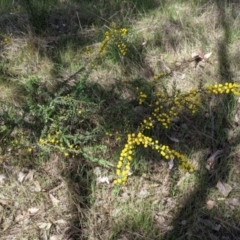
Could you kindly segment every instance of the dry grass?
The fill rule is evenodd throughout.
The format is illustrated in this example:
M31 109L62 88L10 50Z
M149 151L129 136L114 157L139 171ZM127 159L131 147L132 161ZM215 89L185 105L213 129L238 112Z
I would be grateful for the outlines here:
M170 170L169 165L158 156L149 150L138 150L132 169L133 173L125 186L117 187L112 185L112 181L115 177L113 168L100 166L95 162L89 162L80 158L66 160L53 152L47 160L40 154L25 158L25 154L12 155L1 147L0 184L0 220L1 240L20 239L48 239L52 240L65 239L113 240L154 239L237 239L240 235L239 168L239 103L227 103L219 97L211 99L210 103L196 117L183 114L168 133L158 129L152 134L164 143L186 155L196 167L196 171L192 174L181 173L175 166ZM128 12L118 11L119 5L109 1L109 6L116 6L116 14L106 8L101 11L86 4L84 13L75 1L65 1L66 7L61 4L49 12L46 31L39 35L33 34L27 17L22 8L12 16L7 13L0 17L1 30L0 35L1 64L0 73L1 101L19 105L25 97L20 86L33 76L37 76L51 89L59 82L77 71L81 66L85 66L89 72L88 80L90 84L99 83L102 89L92 87L90 92L95 102L106 96L106 101L100 103L102 114L91 117L94 123L104 131L111 131L113 136L98 137L94 143L107 147L101 152L89 152L92 156L115 164L127 133L136 130L136 120L130 121L136 115L132 87L138 79L143 79L148 87L154 85L156 89L164 88L171 90L175 86L185 92L200 85L219 82L224 77L239 83L239 64L240 54L238 48L240 19L237 10L240 6L232 3L224 7L226 19L217 4L212 1L195 6L193 2L171 1L144 12L135 8ZM115 63L108 58L100 60L92 70L88 65L97 54L99 45L103 38L104 31L109 27L108 14L114 19L121 16L125 25L131 30L131 41L136 47L136 54L141 56L140 61L120 61ZM217 162L213 173L206 170L206 159L218 149L224 149L224 153ZM192 54L199 51L204 54L212 52L212 56L202 64L197 64L192 59ZM219 180L232 188L228 195L224 196L216 186ZM152 76L162 72L167 74L155 81ZM90 46L94 53L89 55L86 51L86 46ZM76 76L73 81L77 81L81 78ZM10 42L4 42L4 38L8 38ZM91 15L85 14L90 9ZM129 112L123 113L124 108Z
M75 208L69 198L69 194L67 182L62 178L60 169L62 169L62 164L57 156L53 155L52 156L47 163L43 165L41 169L21 168L15 166L11 166L4 163L1 167L1 190L0 202L1 206L0 210L1 218L1 239L36 239L43 238L58 239L69 238L72 230L76 233L76 228L73 224L74 219L77 219L77 213L73 209Z

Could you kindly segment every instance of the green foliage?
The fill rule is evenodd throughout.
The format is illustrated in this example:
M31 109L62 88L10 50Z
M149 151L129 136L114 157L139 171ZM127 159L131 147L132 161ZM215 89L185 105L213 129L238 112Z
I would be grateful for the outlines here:
M94 156L95 155L102 155L102 152L106 150L107 146L103 145L97 145L95 146L89 146L83 147L82 152L83 157L87 160L91 162L94 162L100 165L105 166L109 166L113 167L114 166L111 162L107 161L104 159Z
M49 13L49 9L55 4L58 2L56 0L52 1L40 0L39 1L33 0L24 0L22 4L22 7L27 10L26 11L28 15L30 24L31 24L33 31L37 34L45 33L43 32L46 30L47 24L47 18Z
M86 152L85 146L91 144L100 136L101 130L96 124L92 116L96 115L99 110L99 105L93 102L84 92L87 88L86 83L84 78L72 87L65 83L61 83L58 91L54 93L54 89L48 89L44 83L38 78L29 77L23 85L23 90L25 94L25 100L20 109L12 106L6 107L1 109L1 122L4 124L1 126L2 140L6 144L21 143L16 150L20 148L24 148L31 152L33 148L35 152L42 151L46 153L57 152L66 157L81 155L89 161L96 162L103 164L107 162L102 159L99 159ZM27 139L28 134L30 141L19 141L19 132L22 132L20 138ZM92 150L96 151L101 146L92 146ZM34 133L34 138L29 137Z
M0 13L3 12L4 13L12 10L13 8L14 3L12 2L11 4L9 0L1 0L0 3Z
M231 94L238 96L240 95L240 84L234 83L226 83L224 84L216 84L205 87L200 87L191 91L186 93L182 93L173 86L173 93L169 94L165 91L156 94L151 101L146 101L148 96L138 89L139 93L139 104L141 105L147 103L146 107L152 110L149 117L145 118L140 125L136 133L128 134L127 141L120 155L119 161L117 165L116 175L118 176L114 183L117 184L125 184L130 173L131 166L137 146L142 146L145 148L150 148L167 160L171 160L178 159L179 163L179 168L192 173L194 171L194 167L185 156L174 150L170 149L169 146L159 143L160 142L146 135L151 129L156 129L155 125L160 124L165 130L169 129L174 118L178 117L186 111L193 115L202 108L208 99L208 95Z
M26 11L27 11L30 23L35 33L38 34L45 29L47 24L46 19L46 13L47 15L46 9L42 8L43 7L39 4L36 5L33 1L29 0L25 0L24 3L25 8L26 6Z

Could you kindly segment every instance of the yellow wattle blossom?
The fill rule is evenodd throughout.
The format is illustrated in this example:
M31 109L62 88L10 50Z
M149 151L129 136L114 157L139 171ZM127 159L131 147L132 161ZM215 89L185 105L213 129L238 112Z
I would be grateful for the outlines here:
M12 43L10 39L7 37L5 37L3 41L4 41L4 43L9 45L10 44Z
M104 39L101 43L99 47L99 53L100 57L104 57L107 53L110 48L113 47L116 49L117 49L121 56L125 56L128 52L127 43L127 39L126 39L128 32L129 31L125 28L122 28L118 29L114 26L108 30L104 33Z
M152 117L145 118L140 125L140 130L138 133L128 134L127 138L127 142L121 153L117 166L116 174L117 178L114 182L114 184L125 184L130 173L130 167L133 160L133 155L136 147L140 145L146 148L149 147L156 151L163 157L167 160L176 158L179 162L179 168L189 172L194 172L194 167L188 160L185 156L176 151L169 148L169 146L160 144L157 139L154 141L151 137L145 136L143 132L150 129L154 127L155 122L159 122L165 129L169 128L173 118L177 116L181 111L187 110L194 114L198 111L199 108L202 104L202 100L201 95L208 94L227 94L232 93L236 95L240 96L240 84L234 83L226 83L224 84L215 84L202 88L198 90L194 89L188 93L181 94L180 92L176 92L174 96L169 96L165 94L161 93L156 94L157 100L150 106L153 110L151 116ZM137 88L137 90L139 97L139 104L144 104L148 96Z
M158 140L154 141L151 137L146 136L141 132L136 133L138 134L128 134L127 141L127 142L120 155L119 162L118 160L117 168L116 172L117 178L114 182L114 184L125 184L130 173L130 168L132 160L133 162L133 157L134 151L137 145L142 145L146 148L149 147L156 151L163 157L167 160L174 158L178 158L180 163L179 162L179 167L185 170L189 171L193 171L193 167L184 156L179 153L175 151L170 149L168 146L164 145L159 145L159 144Z
M33 150L30 146L27 150L27 151L31 153Z

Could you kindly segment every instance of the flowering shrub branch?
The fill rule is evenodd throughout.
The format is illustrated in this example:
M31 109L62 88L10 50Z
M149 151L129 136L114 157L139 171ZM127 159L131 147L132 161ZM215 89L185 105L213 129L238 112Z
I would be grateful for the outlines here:
M192 90L187 93L181 93L176 90L174 96L168 96L167 94L159 93L156 94L156 98L153 103L148 105L152 110L151 116L143 120L137 133L128 134L127 142L120 155L119 161L118 161L116 173L117 177L113 184L125 184L129 175L132 162L134 158L134 154L136 147L141 145L145 148L149 147L153 150L157 151L164 159L168 160L177 158L179 162L179 168L185 171L191 172L195 171L193 166L184 155L174 150L170 149L170 147L162 144L157 140L153 140L151 137L144 135L144 131L153 128L155 123L159 121L163 128L168 129L173 119L177 116L184 110L188 110L191 114L195 114L202 104L207 95L212 94L218 95L219 94L229 94L240 95L240 84L236 83L226 83L224 84L215 84L201 88ZM146 103L147 95L137 89L139 97L139 105Z

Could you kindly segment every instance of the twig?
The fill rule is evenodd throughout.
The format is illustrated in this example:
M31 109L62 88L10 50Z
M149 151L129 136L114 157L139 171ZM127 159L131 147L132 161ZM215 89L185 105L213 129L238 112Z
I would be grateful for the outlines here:
M64 182L61 183L61 184L50 190L49 189L49 193L51 193L55 192L59 189L65 186Z
M83 30L80 19L78 13L79 12L76 12L79 24L81 30L83 33Z
M71 80L77 75L84 70L85 70L85 67L81 67L80 69L73 74L69 76L69 77L64 80L63 81L63 82L67 82Z

